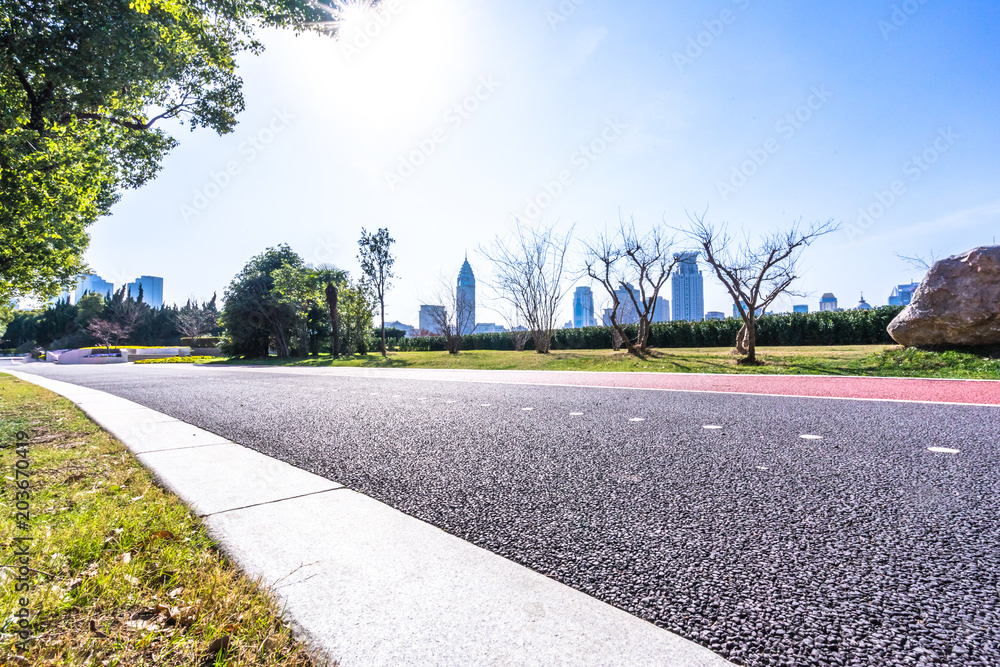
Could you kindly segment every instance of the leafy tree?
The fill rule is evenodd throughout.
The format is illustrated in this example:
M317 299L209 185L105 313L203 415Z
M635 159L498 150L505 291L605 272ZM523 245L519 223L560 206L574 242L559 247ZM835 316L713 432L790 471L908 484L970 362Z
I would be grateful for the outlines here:
M371 286L380 306L381 322L381 353L383 357L387 356L385 322L385 295L387 290L391 288L391 280L396 277L393 272L393 267L395 260L390 251L395 240L390 237L387 229L383 228L374 234L369 234L363 227L361 239L359 241L360 252L359 257L363 273Z
M0 0L0 216L0 302L7 311L10 298L31 293L46 299L71 284L84 267L82 256L89 242L86 228L108 212L123 190L142 186L158 173L163 157L177 142L157 124L170 118L194 128L205 127L222 134L231 132L244 105L241 80L236 71L236 57L243 52L259 53L263 46L253 35L261 26L318 27L334 33L340 5L307 0Z
M340 330L341 338L340 347L343 354L368 354L368 336L373 324L374 314L374 296L369 285L363 280L356 283L346 282L339 287L338 310L338 317L341 323Z
M82 295L76 304L76 324L81 329L85 329L89 322L100 315L104 308L105 302L105 297L99 294L89 292Z
M309 308L308 302L314 291L307 280L309 272L300 257L285 244L252 258L225 290L225 304L221 319L226 331L223 349L226 354L247 358L266 358L272 345L281 359L290 357L296 343L301 341L302 325Z

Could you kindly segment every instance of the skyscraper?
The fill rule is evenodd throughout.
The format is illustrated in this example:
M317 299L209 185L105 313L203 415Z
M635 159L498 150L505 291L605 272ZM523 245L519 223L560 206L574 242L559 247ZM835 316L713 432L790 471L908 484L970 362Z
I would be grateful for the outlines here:
M651 317L651 322L667 322L671 321L670 302L662 297L657 297L657 301Z
M111 296L114 291L114 285L97 275L85 275L78 285L75 294L74 302L79 303L81 297L86 293L92 293L104 296Z
M163 279L158 277L146 276L142 276L133 282L127 285L127 294L135 299L139 298L141 287L142 301L154 309L161 308L163 304Z
M700 321L704 319L704 280L701 272L698 268L699 253L694 252L674 254L674 258L678 263L672 278L673 319L684 321Z
M456 298L460 331L461 335L471 335L476 328L476 280L467 256L458 277Z
M893 306L908 306L911 302L914 294L921 283L912 283L908 285L900 285L894 288L892 293L889 298L888 305Z
M838 310L838 301L834 294L830 293L825 293L822 297L820 303L820 312L834 312Z
M597 325L596 320L594 306L594 298L592 288L586 287L578 287L575 292L573 310L573 324L574 328L592 327Z

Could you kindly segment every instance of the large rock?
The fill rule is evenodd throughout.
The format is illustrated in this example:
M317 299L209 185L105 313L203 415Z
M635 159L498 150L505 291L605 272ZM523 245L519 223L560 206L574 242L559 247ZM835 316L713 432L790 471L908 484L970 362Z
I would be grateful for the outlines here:
M911 304L889 325L888 330L893 339L902 345L917 347L946 346L980 346L1000 344L1000 246L978 248L936 263L928 273L915 293Z

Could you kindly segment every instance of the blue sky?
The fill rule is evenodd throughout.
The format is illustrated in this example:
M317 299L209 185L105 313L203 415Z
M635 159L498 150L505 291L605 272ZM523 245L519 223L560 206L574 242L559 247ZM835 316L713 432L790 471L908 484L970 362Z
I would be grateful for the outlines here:
M119 284L140 274L163 276L166 302L208 297L223 288L253 254L286 241L310 263L333 263L356 274L359 229L388 227L396 240L398 281L387 302L387 318L415 324L420 303L435 302L441 279L454 280L467 250L482 285L490 269L474 250L512 228L513 215L574 227L578 239L592 238L625 214L641 228L664 222L679 227L694 210L756 235L794 222L836 219L846 228L811 247L803 257L805 300L815 309L822 292L833 291L848 308L863 295L874 305L885 304L893 285L922 277L893 253L949 255L992 242L1000 225L1000 123L999 5L982 0L951 4L940 0L819 2L742 0L683 2L397 0L368 39L356 37L365 20L353 24L339 43L317 36L268 31L264 55L241 60L248 108L231 136L178 130L180 142L154 183L123 198L112 215L94 226L88 260L97 273ZM732 311L724 291L706 275L706 309ZM480 287L480 321L494 321L488 290Z

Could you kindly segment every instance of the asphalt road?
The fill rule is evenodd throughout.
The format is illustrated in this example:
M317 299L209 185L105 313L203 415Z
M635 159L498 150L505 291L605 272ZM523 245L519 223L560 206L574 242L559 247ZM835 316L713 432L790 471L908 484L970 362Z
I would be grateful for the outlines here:
M324 371L300 372L176 366L62 367L33 365L17 368L107 391L169 414L339 482L708 647L732 661L747 665L1000 665L1000 408L967 406L354 377ZM961 453L934 453L932 446Z

